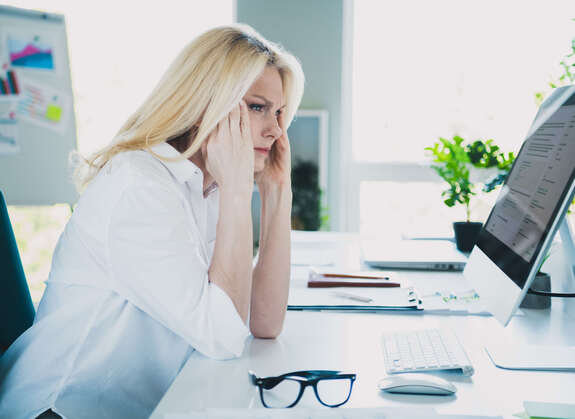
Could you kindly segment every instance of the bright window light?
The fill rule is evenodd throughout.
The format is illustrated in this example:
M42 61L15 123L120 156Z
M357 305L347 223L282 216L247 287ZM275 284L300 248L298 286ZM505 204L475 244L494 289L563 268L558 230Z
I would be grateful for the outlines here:
M353 123L353 156L356 161L385 162L420 162L425 160L423 149L439 138L458 134L467 139L492 138L506 150L517 150L536 111L535 92L549 91L548 82L561 74L560 61L570 50L571 41L575 36L575 3L571 0L554 0L539 2L489 0L473 1L451 0L359 0L354 2Z
M158 2L134 1L112 1L88 2L73 0L8 0L3 2L7 5L64 14L66 18L78 132L78 147L83 154L92 152L108 144L124 122L139 106L151 91L169 65L183 47L196 36L208 29L233 22L234 0L187 1L165 0Z

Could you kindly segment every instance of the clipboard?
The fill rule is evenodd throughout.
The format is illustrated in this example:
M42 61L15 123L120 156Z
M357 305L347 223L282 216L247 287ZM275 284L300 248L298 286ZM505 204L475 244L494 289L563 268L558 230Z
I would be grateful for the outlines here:
M357 289L353 289L353 293L370 300L369 302L359 301L355 299L346 298L333 292L332 290L323 288L294 288L290 290L287 309L290 310L314 310L363 311L405 310L416 311L422 311L423 307L422 302L416 290L412 287L405 287L403 288L373 288L361 290Z

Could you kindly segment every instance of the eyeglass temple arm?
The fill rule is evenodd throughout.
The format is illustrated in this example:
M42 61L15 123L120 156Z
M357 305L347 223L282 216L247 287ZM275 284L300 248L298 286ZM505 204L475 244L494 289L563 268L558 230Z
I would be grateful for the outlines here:
M262 378L258 377L253 371L248 371L252 384L257 385L261 385L266 389L270 389L274 387L286 378L291 377L300 377L308 379L319 378L333 376L337 376L341 374L341 371L331 370L305 370L303 371L297 371L284 374L278 376L274 376ZM350 375L348 374L342 374L345 375Z
M287 373L278 377L288 377L295 376L307 378L313 378L327 376L332 376L337 375L341 373L341 371L331 370L306 370L302 371L299 371Z
M274 387L279 383L284 380L284 376L270 377L261 378L251 371L247 371L250 377L250 380L252 384L260 386L268 390Z

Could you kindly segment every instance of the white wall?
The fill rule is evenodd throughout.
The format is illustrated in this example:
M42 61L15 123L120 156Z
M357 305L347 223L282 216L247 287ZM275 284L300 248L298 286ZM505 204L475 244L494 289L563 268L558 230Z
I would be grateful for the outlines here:
M238 22L245 23L253 27L265 37L282 45L300 59L306 78L306 85L301 109L326 109L329 113L328 146L329 171L328 176L328 202L331 230L341 229L343 219L339 192L344 184L340 160L342 140L342 83L344 0L237 0L236 18Z

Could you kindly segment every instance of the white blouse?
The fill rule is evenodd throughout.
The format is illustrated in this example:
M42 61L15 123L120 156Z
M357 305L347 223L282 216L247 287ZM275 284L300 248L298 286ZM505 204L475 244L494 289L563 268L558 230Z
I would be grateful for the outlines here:
M197 350L210 358L223 359L241 356L248 331L227 294L208 280L208 270L214 249L218 211L218 189L203 198L203 174L191 161L164 162L144 150L118 154L102 169L83 194L56 247L47 286L32 327L21 336L0 359L0 418L30 419L50 408L65 418L147 418L193 351ZM165 143L151 148L156 154L166 157L178 157L180 153Z

